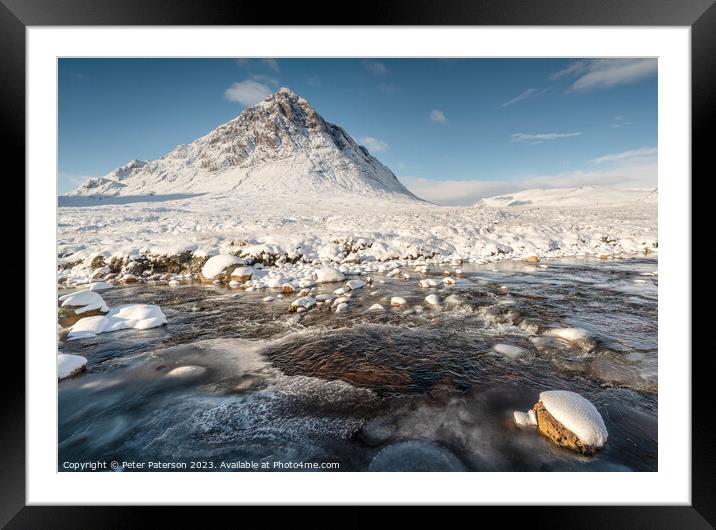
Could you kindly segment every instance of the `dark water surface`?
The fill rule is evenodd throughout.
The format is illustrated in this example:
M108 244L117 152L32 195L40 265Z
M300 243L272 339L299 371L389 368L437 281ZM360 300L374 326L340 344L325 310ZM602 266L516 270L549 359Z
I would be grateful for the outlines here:
M373 285L355 291L347 312L338 314L324 306L299 314L286 311L292 296L263 303L270 290L248 292L207 285L118 287L101 293L110 306L126 303L153 303L162 306L169 325L151 330L125 330L60 344L60 351L88 357L88 372L59 384L59 463L98 460L124 462L194 463L199 470L222 470L221 463L255 463L271 469L308 469L303 463L337 465L340 471L414 469L497 471L655 471L657 467L657 286L656 259L636 258L621 260L563 260L546 262L547 268L515 262L484 266L463 266L463 279L451 288L418 289L418 273L406 281L373 274ZM542 390L575 390L592 401L603 415L610 437L597 456L584 457L556 447L532 429L519 430L512 421L512 411L532 408ZM596 348L588 352L560 339L532 340L548 326L586 327L599 340ZM430 293L459 296L461 303L430 308L422 299ZM365 311L376 302L388 307L391 295L407 298L409 310ZM497 343L521 346L528 353L511 360L493 351ZM204 367L204 373L182 378L165 376L173 368L187 365ZM341 284L322 284L317 292L331 292ZM441 280L441 268L426 276Z

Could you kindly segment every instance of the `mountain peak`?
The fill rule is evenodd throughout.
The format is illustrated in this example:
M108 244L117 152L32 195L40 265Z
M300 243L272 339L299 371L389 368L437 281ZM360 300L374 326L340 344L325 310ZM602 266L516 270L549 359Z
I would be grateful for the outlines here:
M359 146L343 128L328 122L304 99L285 86L259 103L244 110L240 115L190 144L180 145L159 160L147 162L135 161L100 178L90 180L70 194L77 195L110 195L209 192L259 193L296 196L308 192L312 194L349 194L387 199L419 200L401 184L392 172L371 155L365 147Z

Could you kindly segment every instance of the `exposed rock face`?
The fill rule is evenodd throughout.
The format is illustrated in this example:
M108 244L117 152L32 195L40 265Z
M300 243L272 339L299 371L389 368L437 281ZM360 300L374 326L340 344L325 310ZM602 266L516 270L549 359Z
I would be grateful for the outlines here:
M557 445L579 452L586 455L590 455L594 453L596 448L583 444L577 436L566 428L552 416L540 400L533 408L536 414L538 430Z

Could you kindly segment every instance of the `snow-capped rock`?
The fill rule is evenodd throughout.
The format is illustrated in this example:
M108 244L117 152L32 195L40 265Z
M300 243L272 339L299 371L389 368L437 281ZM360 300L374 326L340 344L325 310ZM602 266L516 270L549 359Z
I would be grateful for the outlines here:
M538 427L541 432L558 444L589 455L595 450L601 448L607 440L608 433L601 414L591 402L579 394L569 391L545 391L540 394L539 401L534 408L537 418Z
M74 376L85 370L88 362L86 358L76 355L59 353L57 356L57 369L58 379L60 380Z
M167 372L166 376L172 378L187 378L196 377L202 375L207 372L205 367L193 365L185 365L173 369Z
M570 342L582 349L586 351L592 350L597 344L597 340L588 330L581 328L549 328L544 331L543 335L551 337L557 337Z
M104 300L97 292L87 289L61 296L58 300L62 302L61 307L69 307L74 309L75 313L80 314L96 310L104 312L108 311L109 309Z
M394 296L396 297L391 297L390 302L391 307L404 307L407 303L406 299L402 297Z
M203 266L201 272L202 276L208 280L212 280L230 266L235 265L243 264L243 260L232 254L221 254L210 258L209 258Z
M362 288L366 285L366 282L362 280L354 279L355 280L350 280L345 284L346 288L351 289L349 290L354 290Z
M318 283L326 283L343 281L345 278L344 274L335 268L326 266L327 267L322 267L316 270L316 277Z
M95 316L80 319L71 327L67 339L72 340L97 336L97 334L131 328L141 330L160 326L167 323L166 317L158 305L144 304L129 304L113 308L105 316Z
M437 295L435 294L431 294L425 297L425 302L432 306L438 306L440 305L440 301Z

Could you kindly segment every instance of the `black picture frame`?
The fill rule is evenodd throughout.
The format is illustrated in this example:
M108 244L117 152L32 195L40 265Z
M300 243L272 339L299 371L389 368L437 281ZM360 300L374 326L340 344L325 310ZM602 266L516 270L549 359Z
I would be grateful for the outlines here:
M25 174L25 31L28 26L103 25L317 25L474 25L679 26L691 27L692 77L692 173L707 177L708 132L713 129L716 87L716 7L713 0L530 0L432 1L428 0L363 2L353 10L344 10L335 4L321 1L280 7L244 0L199 2L187 0L0 0L0 136L16 175ZM710 388L709 351L691 356L692 376L692 502L690 506L620 506L482 507L512 523L523 521L534 527L581 528L711 528L716 524L714 451L716 441L709 421L712 415ZM25 391L23 358L7 357L0 409L0 524L12 528L78 528L143 526L158 508L86 507L27 507L25 501ZM175 519L189 525L196 516L184 508L175 507L160 516L165 527ZM354 517L336 516L352 525L367 526L373 518L369 508ZM272 517L300 518L303 508L274 509ZM687 361L691 352L671 352ZM422 510L413 508L412 514L422 518ZM30 199L33 189L25 189L26 200ZM206 524L206 514L196 521ZM688 186L688 176L680 176ZM39 353L26 351L26 356Z

